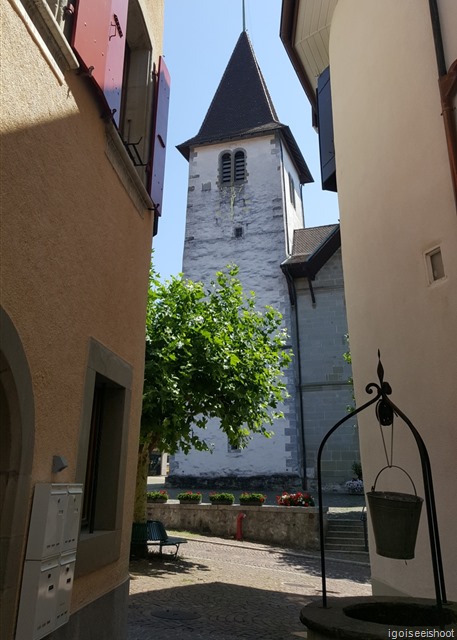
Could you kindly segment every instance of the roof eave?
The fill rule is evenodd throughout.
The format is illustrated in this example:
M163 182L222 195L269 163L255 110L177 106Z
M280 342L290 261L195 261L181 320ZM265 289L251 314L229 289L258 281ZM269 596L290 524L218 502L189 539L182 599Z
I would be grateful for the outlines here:
M280 28L280 38L284 46L296 73L314 112L317 113L317 103L316 92L314 84L314 78L309 78L300 58L296 52L294 45L294 37L296 26L299 0L283 0L282 5Z
M266 127L262 129L257 129L239 132L230 136L212 137L207 139L196 136L180 144L176 147L188 162L189 161L191 148L197 146L210 145L242 139L260 137L275 131L279 131L289 151L297 170L299 176L300 184L305 184L314 182L312 175L293 135L289 127L280 123L271 123L271 127Z
M300 150L298 145L289 127L285 125L281 125L279 128L282 136L290 152L299 176L300 184L305 184L314 182L312 175Z
M303 261L299 262L290 262L286 259L281 265L281 269L285 272L287 271L290 276L294 278L304 277L314 279L320 270L341 246L340 224L338 225L317 248L309 257L303 256Z

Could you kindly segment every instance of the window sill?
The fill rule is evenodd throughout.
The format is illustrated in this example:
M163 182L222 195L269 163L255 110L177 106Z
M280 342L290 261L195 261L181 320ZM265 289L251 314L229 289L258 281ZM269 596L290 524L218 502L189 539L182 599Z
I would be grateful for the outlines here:
M53 16L45 0L8 0L21 18L30 34L42 53L47 62L61 84L64 84L63 72L72 69L79 69L79 63L63 33Z
M115 126L112 122L106 122L106 142L105 153L113 167L141 217L144 217L145 210L154 211L154 205L145 187L132 162L120 136Z
M84 575L101 568L118 560L120 556L121 536L121 531L96 531L91 534L82 531L79 539L76 558L75 575L77 577Z

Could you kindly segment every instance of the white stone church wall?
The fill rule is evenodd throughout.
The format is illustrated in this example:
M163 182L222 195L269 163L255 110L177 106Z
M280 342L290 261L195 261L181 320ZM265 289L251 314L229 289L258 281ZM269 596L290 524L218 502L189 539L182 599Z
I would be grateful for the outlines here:
M214 277L215 272L234 262L240 267L239 277L246 292L252 290L256 292L258 308L269 304L282 312L284 325L291 334L291 314L287 285L279 264L286 258L283 149L278 136L268 136L203 147L191 154L189 166L189 188L183 268L186 277L207 282ZM289 476L296 481L299 474L295 381L294 366L284 373L290 396L284 403L285 418L276 422L273 428L275 435L271 440L257 435L245 449L235 452L229 451L226 436L220 432L215 421L207 428L205 436L211 445L212 453L190 452L187 456L180 452L170 460L170 481L191 477L263 477L276 475ZM219 155L224 151L242 149L246 152L247 181L243 184L218 188ZM290 227L302 226L302 211L298 217L294 212L294 217L288 222ZM235 237L234 227L242 227L243 237ZM287 207L288 216L292 217L291 207ZM298 197L296 201L302 207Z

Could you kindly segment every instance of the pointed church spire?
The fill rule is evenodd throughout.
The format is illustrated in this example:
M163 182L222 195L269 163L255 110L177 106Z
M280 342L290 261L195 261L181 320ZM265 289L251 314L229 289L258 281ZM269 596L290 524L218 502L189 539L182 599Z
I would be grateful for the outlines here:
M302 184L313 181L311 175L289 127L280 122L256 58L247 32L243 31L240 35L198 134L176 147L188 161L191 148L223 141L238 140L245 138L264 135L278 129L286 140L299 172Z
M267 126L277 126L279 122L276 112L252 48L248 34L243 30L238 40L197 136L187 142L193 144L210 143L219 140L229 139L247 134L252 130Z

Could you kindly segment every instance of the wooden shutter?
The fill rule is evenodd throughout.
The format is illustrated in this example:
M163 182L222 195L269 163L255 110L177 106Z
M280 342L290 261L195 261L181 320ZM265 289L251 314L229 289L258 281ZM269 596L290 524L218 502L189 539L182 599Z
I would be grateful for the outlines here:
M160 57L155 99L155 106L153 116L153 133L151 159L149 166L149 192L154 205L155 214L160 216L162 212L163 189L165 168L166 148L168 116L170 95L170 76L164 60Z
M83 66L97 85L112 116L117 126L119 125L120 108L126 36L128 5L128 0L78 0L75 24L72 41L72 45Z
M337 191L333 125L330 78L330 69L328 66L318 78L317 95L319 141L321 168L322 187L324 190Z

